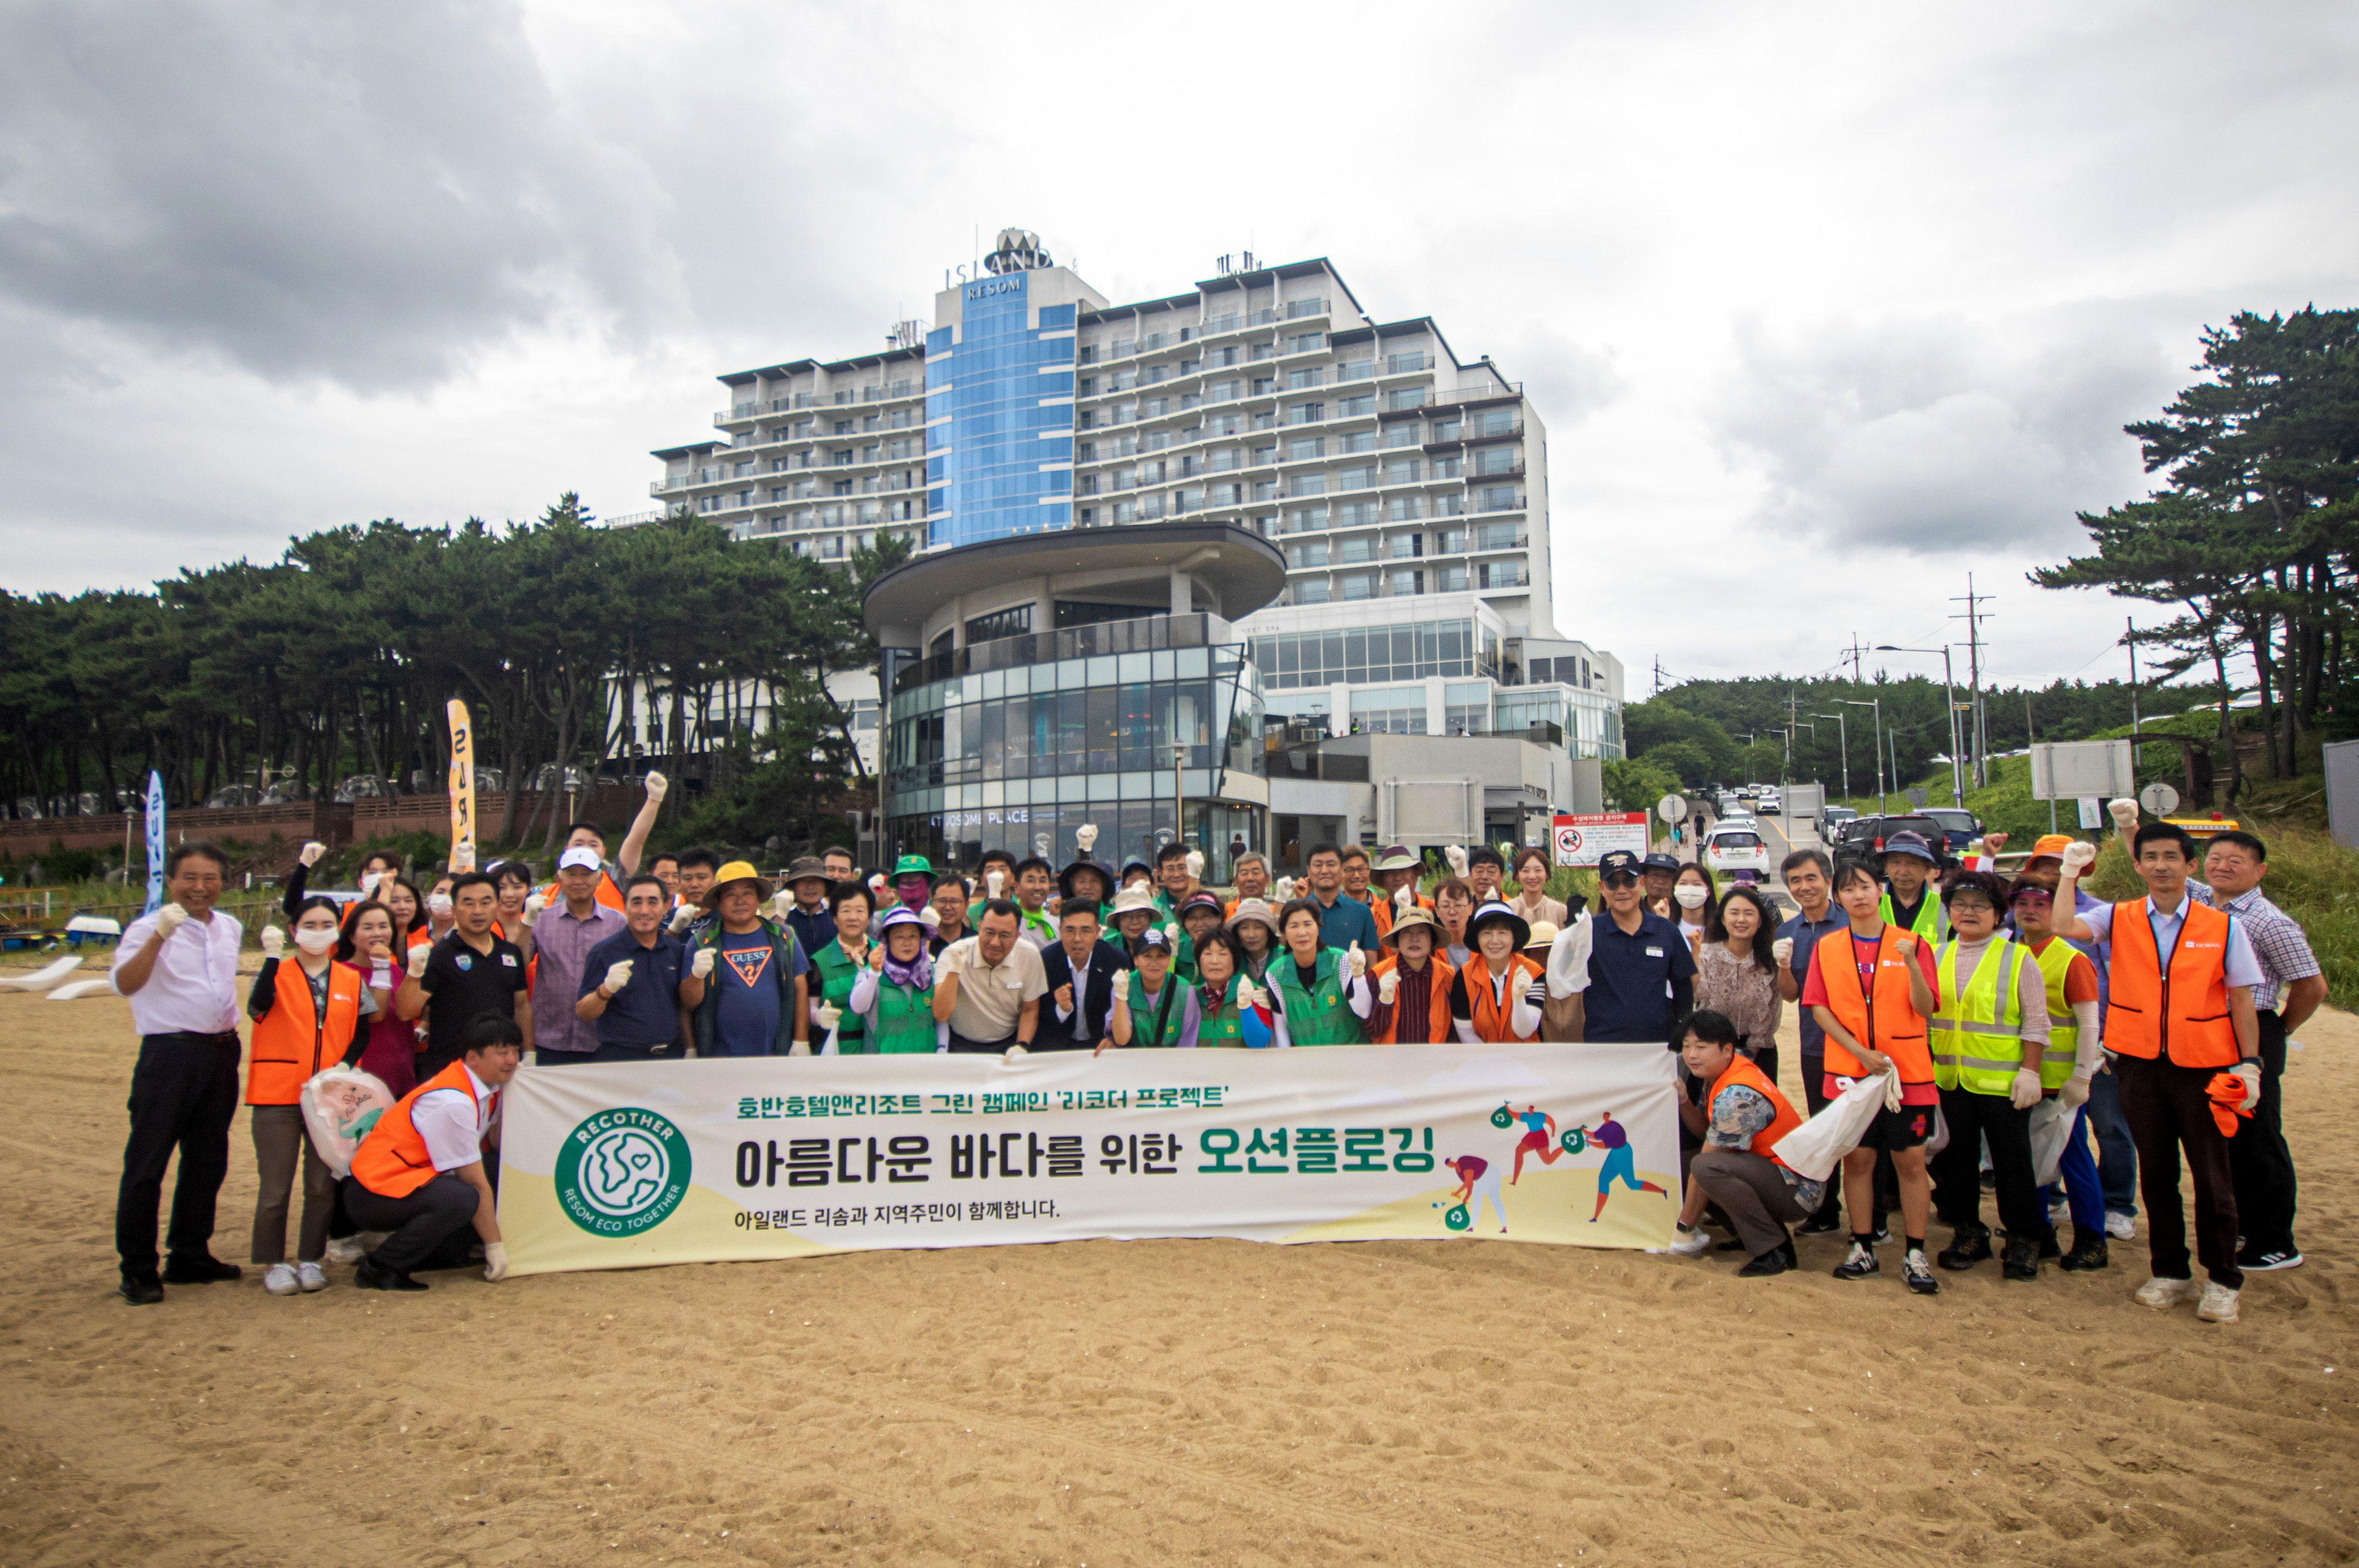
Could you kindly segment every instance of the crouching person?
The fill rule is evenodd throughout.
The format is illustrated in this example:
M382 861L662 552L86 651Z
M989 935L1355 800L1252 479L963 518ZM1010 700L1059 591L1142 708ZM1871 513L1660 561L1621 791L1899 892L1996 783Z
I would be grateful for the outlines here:
M1734 1225L1749 1260L1738 1272L1740 1277L1772 1277L1798 1266L1789 1227L1812 1214L1823 1197L1824 1182L1806 1180L1777 1159L1774 1147L1804 1121L1777 1087L1738 1049L1734 1027L1725 1017L1707 1011L1691 1018L1680 1052L1687 1070L1704 1084L1702 1147L1693 1157L1680 1228L1682 1241L1690 1236L1707 1204L1717 1207Z
M356 1269L355 1283L365 1290L421 1290L429 1287L410 1275L470 1225L484 1245L485 1278L495 1282L506 1276L507 1262L495 1216L495 1196L484 1153L496 1148L502 1094L522 1059L522 1032L510 1017L486 1011L467 1027L463 1055L407 1095L381 1117L354 1154L351 1173L341 1185L347 1215L363 1229L392 1233Z

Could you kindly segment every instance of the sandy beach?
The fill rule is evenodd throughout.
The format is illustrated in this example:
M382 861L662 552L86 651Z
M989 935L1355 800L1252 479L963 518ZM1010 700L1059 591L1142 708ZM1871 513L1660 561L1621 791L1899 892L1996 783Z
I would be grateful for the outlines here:
M2354 1475L2359 1166L2321 1086L2359 1070L2359 1019L2333 1013L2307 1026L2288 1079L2288 1127L2302 1173L2304 1269L2252 1279L2235 1326L2136 1306L2145 1244L2115 1242L2110 1271L2006 1285L1991 1262L1920 1301L1897 1281L1837 1282L1833 1238L1801 1243L1802 1273L1740 1282L1731 1262L1463 1242L1263 1247L1234 1242L1082 1243L542 1277L488 1286L474 1273L433 1275L426 1295L360 1292L341 1266L321 1295L271 1299L259 1281L173 1290L163 1307L132 1310L115 1298L111 1225L134 1041L125 1003L4 996L0 1011L0 1564L958 1563L962 1564L1691 1563L2348 1562L2359 1545ZM244 1263L254 1194L253 1148L239 1115L214 1251Z

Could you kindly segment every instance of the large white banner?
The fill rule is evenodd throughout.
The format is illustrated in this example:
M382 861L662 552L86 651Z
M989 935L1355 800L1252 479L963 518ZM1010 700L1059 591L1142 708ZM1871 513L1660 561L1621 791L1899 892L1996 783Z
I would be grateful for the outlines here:
M1622 1247L1666 1246L1676 1214L1679 1165L1673 1058L1658 1044L1532 1045L1507 1047L1421 1046L1034 1053L1015 1062L974 1055L745 1059L524 1069L508 1088L502 1139L499 1214L514 1272L528 1273L889 1248L1019 1244L1068 1239L1223 1236L1274 1242L1462 1236Z

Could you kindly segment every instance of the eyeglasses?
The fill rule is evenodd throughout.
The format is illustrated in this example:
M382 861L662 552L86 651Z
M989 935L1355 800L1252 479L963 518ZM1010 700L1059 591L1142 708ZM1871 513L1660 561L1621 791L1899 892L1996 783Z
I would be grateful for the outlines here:
M1617 872L1607 876L1601 879L1601 884L1603 887L1617 889L1634 887L1638 885L1639 878L1636 874L1625 872Z

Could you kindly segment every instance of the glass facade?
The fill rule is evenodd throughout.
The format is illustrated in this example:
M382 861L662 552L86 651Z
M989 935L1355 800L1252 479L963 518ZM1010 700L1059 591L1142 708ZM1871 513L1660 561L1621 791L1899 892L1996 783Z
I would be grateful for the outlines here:
M1272 635L1252 638L1252 659L1272 690L1347 683L1398 681L1440 676L1499 675L1500 640L1496 634L1470 618L1432 622Z
M1019 271L963 286L961 327L936 329L927 340L928 539L931 547L968 544L1070 526L1071 520L1074 326L1074 305L1044 306L1037 328L1029 324L1028 274Z

